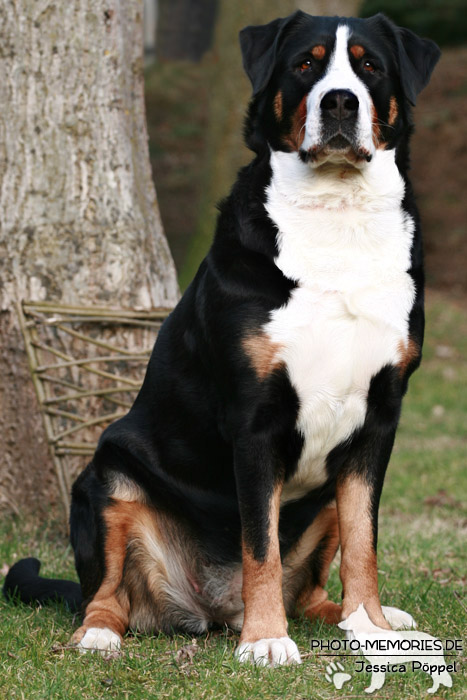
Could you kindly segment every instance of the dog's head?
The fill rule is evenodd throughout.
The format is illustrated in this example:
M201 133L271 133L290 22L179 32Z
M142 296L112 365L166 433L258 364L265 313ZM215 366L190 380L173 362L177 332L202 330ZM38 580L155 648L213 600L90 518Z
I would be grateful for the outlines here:
M246 126L247 144L257 152L267 144L275 150L297 151L302 159L317 167L327 161L347 161L359 166L370 160L378 148L394 148L401 136L410 124L410 106L415 104L417 94L426 86L440 53L435 42L417 37L411 30L398 28L382 14L367 19L315 17L299 11L287 18L275 20L267 25L246 27L240 34L244 67L253 85L253 95Z

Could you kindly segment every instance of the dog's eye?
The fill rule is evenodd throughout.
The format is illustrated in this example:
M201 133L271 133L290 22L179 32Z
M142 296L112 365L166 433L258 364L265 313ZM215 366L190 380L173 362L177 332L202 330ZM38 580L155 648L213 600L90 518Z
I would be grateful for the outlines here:
M376 70L374 65L371 61L367 60L366 60L363 65L364 70L368 72L375 72L375 70Z
M303 72L308 70L312 68L312 61L310 59L304 60L300 66L300 71Z

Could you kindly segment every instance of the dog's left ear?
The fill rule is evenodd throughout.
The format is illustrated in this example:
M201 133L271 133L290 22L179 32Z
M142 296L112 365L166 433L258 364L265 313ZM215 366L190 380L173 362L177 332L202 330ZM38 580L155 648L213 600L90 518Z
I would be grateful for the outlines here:
M277 51L286 29L304 13L298 11L286 18L278 18L265 25L248 26L240 31L239 36L244 68L253 86L253 96L257 95L265 87L272 75L276 61Z
M441 52L436 43L428 39L423 39L419 37L409 29L401 28L397 28L397 36L399 59L400 80L407 98L412 105L416 105L416 96L427 86L433 70L440 57Z
M410 103L415 107L417 95L428 85L431 74L442 53L436 43L431 40L418 37L415 33L408 29L395 26L385 15L380 13L373 18L383 24L395 40L396 48L396 57L401 85L405 95Z

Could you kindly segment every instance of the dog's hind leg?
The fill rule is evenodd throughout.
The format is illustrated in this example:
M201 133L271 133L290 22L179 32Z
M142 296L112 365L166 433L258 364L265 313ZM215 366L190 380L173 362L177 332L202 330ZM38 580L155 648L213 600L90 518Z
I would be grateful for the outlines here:
M333 504L324 508L316 517L313 522L303 534L298 544L287 558L285 564L293 571L298 571L298 575L305 569L305 582L296 599L294 614L302 614L311 619L319 618L330 624L334 624L340 621L342 614L342 609L340 605L328 600L328 594L324 587L328 578L330 565L337 551L339 544L339 533L336 506Z
M83 650L88 649L111 650L120 648L121 640L128 627L129 617L129 604L128 597L124 589L120 586L122 579L128 541L132 523L141 507L139 503L132 502L114 501L102 510L101 517L104 524L103 530L104 536L104 573L99 587L86 607L83 624L75 633L72 638L72 642L76 643Z

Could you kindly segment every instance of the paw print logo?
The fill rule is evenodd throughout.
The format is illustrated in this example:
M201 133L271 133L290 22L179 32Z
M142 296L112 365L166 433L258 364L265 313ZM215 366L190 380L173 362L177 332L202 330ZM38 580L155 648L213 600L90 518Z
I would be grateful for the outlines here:
M341 663L337 662L338 663L331 662L326 668L326 672L325 677L328 682L333 683L336 689L341 689L345 683L351 679L351 675L344 672L344 668Z

